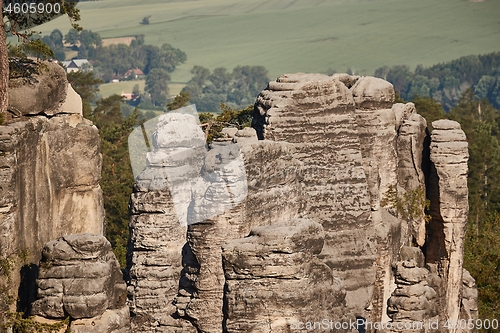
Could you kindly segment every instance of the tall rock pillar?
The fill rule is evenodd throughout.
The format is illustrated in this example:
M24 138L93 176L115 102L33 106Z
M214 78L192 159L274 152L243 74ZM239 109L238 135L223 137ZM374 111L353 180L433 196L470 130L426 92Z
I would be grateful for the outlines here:
M464 240L468 215L468 196L467 179L468 143L459 123L448 120L439 120L432 123L434 129L431 134L430 157L432 164L429 185L429 196L431 203L431 211L432 219L428 227L426 262L437 264L442 278L442 305L444 312L445 320L457 321L459 317L462 287Z
M258 96L255 106L254 125L260 139L264 139L291 143L297 148L294 157L304 163L303 172L304 194L306 205L303 215L316 220L323 226L325 233L325 244L319 257L334 271L334 275L344 282L346 290L346 306L355 315L365 318L370 315L364 311L370 307L375 279L376 244L374 224L371 217L370 198L363 162L355 113L355 104L352 93L344 83L335 78L318 74L299 74L282 75ZM353 274L359 278L352 279Z

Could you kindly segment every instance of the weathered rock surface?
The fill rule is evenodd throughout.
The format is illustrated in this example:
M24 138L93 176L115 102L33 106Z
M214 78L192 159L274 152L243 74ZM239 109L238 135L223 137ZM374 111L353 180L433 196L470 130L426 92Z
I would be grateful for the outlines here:
M1 241L3 253L11 253L18 249L42 249L43 243L56 238L62 233L68 234L90 232L103 234L104 213L101 190L99 185L101 162L99 138L96 127L89 121L77 115L50 118L35 117L25 122L20 122L0 127L0 163L2 167L0 208L2 214L1 235L8 238ZM16 231L24 225L32 227ZM36 207L36 209L23 209L23 207ZM43 225L37 222L44 221Z
M9 88L10 100L18 111L24 114L41 114L36 116L12 118L7 117L7 122L0 127L0 257L5 257L25 251L29 254L26 264L36 265L41 260L41 250L45 243L64 235L82 233L104 234L104 213L101 189L99 185L101 166L100 141L97 128L88 120L77 114L66 114L72 112L81 113L81 102L72 89L68 90L68 83L59 66L54 64L48 64L49 70L37 78L38 82L32 86L18 86L14 84ZM34 277L30 276L29 280L23 281L23 286L20 290L20 309L27 309L34 293ZM19 274L20 267L16 267L13 277L13 285L19 285L21 278ZM59 113L49 119L42 115ZM61 105L65 106L61 112Z
M392 84L382 79L373 77L359 77L351 88L349 87L351 91L357 108L369 108L380 109L392 106L395 98L394 88L393 88Z
M385 208L382 207L372 212L372 217L376 228L377 244L377 255L376 265L377 269L374 284L374 290L372 302L372 308L370 314L370 318L372 322L387 322L390 320L386 311L389 298L396 287L394 273L392 267L399 259L399 254L402 242L402 238L404 234L401 221L389 213Z
M210 268L211 256L217 257L217 243L210 242L207 246L211 246L216 251L202 251L210 257L195 259L193 253L197 253L198 246L186 244L186 226L212 219L239 203L238 196L246 195L246 181L243 164L236 144L220 145L209 152L205 146L205 137L196 120L191 114L170 113L159 118L152 140L155 149L147 154L147 167L137 178L135 192L132 197L131 238L130 246L133 250L130 265L131 284L129 288L134 329L144 332L176 332L197 331L189 321L174 320L182 316L196 322L197 327L215 325L220 329L222 322L222 315L213 314L213 306L199 306L204 302L217 303L217 297L207 296L219 292L219 298L222 303L222 286L208 282L208 287L199 294L197 286L204 285L206 273L198 281L199 259L204 263L203 270ZM197 314L194 318L189 317L194 307ZM206 233L207 238L218 235ZM222 270L219 258L218 263L222 276ZM179 293L179 282L182 289ZM191 284L196 279L196 285ZM218 252L220 258L220 245Z
M128 305L121 308L117 309L109 309L100 315L92 318L82 319L75 320L71 322L70 329L72 333L131 333L130 322L130 313Z
M20 122L0 127L0 163L2 167L0 206L2 216L0 237L7 237L1 241L3 253L12 253L19 249L31 249L33 254L40 252L44 242L54 239L62 233L68 234L90 232L102 234L104 213L102 205L102 196L99 184L101 164L100 146L97 128L89 121L77 115L50 118L35 117L25 122ZM15 231L23 225L30 225L29 229ZM23 207L37 207L28 210Z
M395 280L397 287L388 301L388 311L389 315L394 322L420 322L424 323L438 314L438 305L435 300L437 295L436 291L428 285L427 279L430 272L423 266L424 262L424 257L419 248L410 248L406 252L407 255L402 255L402 260L395 265ZM408 251L414 249L415 251Z
M131 197L130 246L132 251L128 265L130 266L130 280L128 290L130 299L129 303L132 315L132 326L133 332L197 332L191 324L175 319L176 307L172 303L178 292L180 275L182 268L182 249L186 241L186 227L181 225L177 216L172 198L168 191L137 191Z
M27 78L19 78L10 80L9 85L9 98L8 111L15 117L20 117L24 115L47 115L51 116L61 112L61 107L67 98L69 85L66 76L66 72L61 66L56 63L50 62L44 62L39 65L23 65L33 68L33 73ZM75 98L73 94L70 94L70 98ZM70 112L77 112L78 110L74 109Z
M325 240L321 224L305 219L296 219L277 224L253 228L248 237L231 241L223 245L222 256L226 282L224 297L227 305L227 312L225 320L225 327L230 332L289 332L291 325L298 322L313 321L317 319L343 315L339 309L346 295L341 282L334 277L330 268L315 256L321 252Z
M459 320L461 301L461 291L463 287L463 262L464 238L468 214L468 197L467 178L468 144L459 123L448 120L439 120L432 123L434 129L431 134L430 152L431 168L431 173L429 181L429 196L431 204L431 211L432 219L429 224L428 233L426 258L428 262L438 264L443 283L440 290L443 310L442 316L452 321Z
M159 125L151 140L159 142L159 133L168 132L147 156L148 165L137 179L132 201L131 236L131 284L129 291L136 330L143 332L290 332L294 322L361 319L377 322L443 319L450 311L447 295L455 299L463 316L474 316L474 284L462 275L460 237L467 214L466 184L461 177L467 162L465 137L457 125L448 121L437 122L430 142L424 119L416 113L414 104L394 104L394 88L382 79L337 74L331 77L318 74L291 74L281 76L259 95L255 104L253 129L226 130L227 138L213 144L208 152L202 141L202 134L191 118L173 124L174 115ZM422 194L412 208L417 212L407 215L387 197L391 188L400 201L407 195ZM424 211L426 192L431 203L432 222L426 225ZM453 192L458 194L450 204L443 203ZM183 199L177 205L175 196L180 193ZM188 130L166 130L171 126ZM188 224L187 233L179 224ZM191 136L196 144L186 144Z
M82 234L69 235L47 243L44 247L37 282L37 299L32 305L32 314L50 318L64 318L68 315L74 319L80 319L98 317L93 320L75 322L79 332L89 332L89 328L95 331L114 333L125 332L129 330L128 308L125 304L126 300L126 285L118 262L111 249L111 244L102 235Z
M139 331L187 330L221 331L223 318L222 312L216 313L213 309L221 309L224 291L224 274L221 263L221 245L228 240L246 236L253 225L270 224L275 219L289 219L297 215L300 208L298 180L300 176L301 164L292 157L293 146L284 143L262 142L255 149L251 146L257 143L255 130L251 129L236 132L237 137L244 138L238 145L231 143L214 143L212 150L198 155L194 158L183 149L178 155L171 153L166 155L179 157L176 163L165 164L149 162L147 168L138 176L131 204L131 245L133 252L130 265L131 285L129 289L133 315L133 323ZM185 190L185 201L178 205L170 192L178 193ZM148 161L164 152L162 147L148 154ZM189 225L186 239L186 228L181 226L180 218L184 216ZM173 168L179 168L179 173L171 172ZM174 320L180 316L187 321ZM163 122L158 126L166 126L169 122ZM197 136L198 127L192 135ZM158 138L156 133L152 139Z
M390 109L373 110L369 109L356 109L356 119L359 136L364 169L366 173L368 185L370 192L370 202L373 210L377 210L390 187L395 188L397 183L397 176L396 176L398 164L396 148L396 142L397 134L395 126L395 118L394 111Z
M478 289L477 291L475 280L465 268L463 271L463 284L461 306L461 313L460 315L461 319L465 319L467 321L471 320L469 319L476 320L478 317Z
M402 122L399 130L399 134L397 139L398 161L398 170L397 174L398 188L399 193L404 192L416 193L415 191L420 189L422 193L425 193L425 181L424 170L421 168L423 163L428 164L427 155L426 141L427 135L426 131L427 125L426 121L422 116L418 115L412 102L405 105L396 104L393 109L396 113L400 113ZM424 246L426 234L426 227L423 213L421 216L415 217L408 221L403 221L406 234L405 244L409 245L414 242L420 246Z
M303 174L304 194L307 198L304 213L321 223L325 232L325 245L320 256L334 271L337 277L344 282L347 291L346 300L347 307L351 309L358 315L366 317L365 311L370 305L376 271L375 265L376 257L375 231L371 215L369 190L363 166L360 141L355 114L355 103L352 92L341 82L324 75L292 74L280 76L276 82L269 82L268 89L262 91L256 101L253 126L261 138L292 143L296 148L295 158L304 163ZM369 94L360 93L358 102L362 104L363 97L370 101ZM358 275L357 279L348 278L354 274ZM365 85L358 86L362 92Z

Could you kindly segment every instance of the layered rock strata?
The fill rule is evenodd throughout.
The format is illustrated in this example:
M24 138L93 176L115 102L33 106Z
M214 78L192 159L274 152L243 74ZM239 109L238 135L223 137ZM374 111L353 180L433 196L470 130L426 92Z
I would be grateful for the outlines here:
M463 271L463 284L461 304L461 313L460 318L464 319L468 322L471 318L474 320L478 318L478 291L476 287L476 283L474 279L465 268Z
M395 265L395 280L397 287L392 294L388 302L388 312L393 322L398 322L402 323L401 328L405 323L421 323L425 326L429 327L429 323L438 313L438 305L436 301L437 292L428 284L429 271L424 267L425 261L423 254L419 248L410 248L406 247L403 251L401 258L402 260Z
M181 114L173 115L169 114L153 124L145 124L151 127L155 126L159 129L151 139L154 150L147 153L147 166L137 178L130 204L131 217L129 225L130 229L129 256L129 293L133 331L142 332L196 332L195 328L188 322L177 320L176 307L173 302L178 293L180 277L183 263L182 252L185 246L189 203L191 199L191 188L197 178L202 163L200 155L206 151L203 133L193 117Z
M422 147L425 136L425 120L417 114L413 104L392 104L394 97L394 90L391 84L381 79L369 77L353 78L347 79L346 75L337 75L350 89L355 101L356 106L355 115L359 137L364 170L366 175L369 190L373 224L377 232L377 250L378 254L376 262L375 290L372 302L371 321L385 322L389 320L385 312L386 305L394 286L394 277L391 267L398 259L399 250L402 245L410 244L414 234L409 221L392 216L388 211L398 215L388 197L389 190L400 195L405 192L420 188L425 192L423 173L421 167L422 154L417 149L412 150L412 144L416 147ZM423 128L413 126L412 117L423 121ZM401 180L412 179L413 183L409 184ZM412 164L405 163L408 158ZM423 228L423 233L425 238L425 228ZM420 177L414 177L417 173Z
M32 305L32 314L53 319L64 319L67 315L73 320L70 326L71 332L90 332L123 333L130 331L129 309L126 303L126 287L119 264L111 249L111 245L102 235L80 234L78 235L68 235L46 244L43 249L43 253L37 280L37 299Z
M359 134L355 114L356 103L353 95L347 86L339 80L323 75L292 74L282 76L275 82L270 82L268 88L260 93L255 105L254 126L262 139L292 143L296 149L294 156L303 163L305 197L307 197L304 213L322 224L325 232L325 244L320 256L324 261L344 283L347 291L346 300L347 307L353 310L359 316L366 317L365 309L370 306L373 290L373 282L375 278L376 245L374 225L371 216L369 189L364 169ZM360 88L360 96L355 97L362 103L364 88ZM357 279L348 278L353 274L358 275Z
M222 256L226 282L224 298L226 303L227 311L225 318L225 327L228 332L289 332L290 328L309 321L315 321L319 318L342 317L340 307L345 297L345 292L340 281L335 278L330 268L315 256L321 252L324 241L324 233L320 224L306 219L296 219L272 225L253 228L248 237L231 241L223 245Z
M128 289L129 293L133 332L197 332L190 324L175 320L176 307L172 303L178 292L180 275L182 268L182 256L181 252L185 242L186 226L182 227L178 220L170 192L156 190L147 192L135 192L131 197L130 243L132 254L129 258L131 267L129 272L130 278Z
M393 322L447 317L451 308L447 295L460 302L463 313L474 313L473 286L462 299L457 293L473 283L462 279L460 239L467 215L460 207L467 206L466 187L462 180L464 162L463 137L448 123L436 123L431 143L424 118L417 114L413 104L394 104L394 90L390 84L380 79L339 74L330 77L323 75L293 74L281 76L259 95L256 102L252 129L224 131L225 138L207 150L198 139L190 146L175 147L166 143L177 140L173 135L164 137L165 146L158 145L159 133L178 133L167 129L172 126L185 129L180 136L198 138L203 134L191 124L175 123L176 116L168 116L152 137L154 150L148 157L148 165L138 178L132 199L131 240L132 258L145 250L150 261L132 260L130 296L134 315L144 319L140 332L186 331L209 332L284 332L294 329L293 320L317 322L323 316L334 321L356 319L373 322ZM146 221L158 218L165 230L178 230L164 237L151 223L135 224L139 215ZM454 191L460 192L453 202L454 208L440 202ZM330 290L328 298L313 299L319 287ZM165 311L161 314L152 298L159 294ZM431 200L431 223L425 213L426 197ZM457 170L449 156L459 157ZM180 226L184 220L188 224L186 236ZM153 265L153 258L161 258L162 265ZM155 291L155 286L168 284L168 288ZM176 193L182 193L183 200L176 202ZM151 245L141 247L146 238ZM162 163L162 158L176 163ZM445 134L449 126L453 135ZM171 255L162 256L166 248ZM465 218L457 219L459 211Z
M295 200L299 196L298 181L300 164L292 156L293 147L284 143L264 143L254 150L251 146L257 142L254 129L247 129L234 133L240 145L228 142L215 142L210 151L195 142L191 150L199 159L188 153L189 147L176 147L174 136L159 136L169 128L187 128L186 122L196 121L189 117L168 114L169 120L162 119L158 123L156 133L152 136L154 151L148 153L148 167L138 176L131 202L131 243L130 294L134 325L140 331L189 331L188 325L194 330L217 332L222 329L223 321L222 313L214 310L223 308L224 274L221 263L221 245L228 240L246 236L253 225L270 224L275 218L290 218L297 215L301 205ZM167 162L164 156L178 157L177 164ZM192 137L203 134L199 128L193 128ZM188 199L183 201L173 197L179 193ZM183 217L188 225L187 232L181 221ZM180 317L186 319L179 321L174 319Z
M431 166L431 173L429 181L429 196L431 204L431 211L432 219L429 224L426 257L429 262L438 264L443 281L441 299L441 304L444 309L443 318L457 322L460 314L461 298L461 293L463 286L463 262L464 238L468 214L467 162L469 157L468 150L468 143L459 123L448 120L439 120L432 123L434 129L431 134L430 154Z
M23 271L23 283L18 296L16 288L12 288L14 300L19 298L18 309L27 310L34 295L34 282L36 267L41 258L41 250L46 242L68 234L85 233L104 234L104 213L101 189L99 185L101 165L100 142L97 129L92 123L81 116L82 107L81 99L68 84L64 71L58 64L44 63L40 74L35 73L28 81L22 78L12 80L9 84L9 112L5 114L5 123L0 126L0 258L10 257L18 262L17 254L21 252L28 254ZM13 269L12 286L21 284L20 264Z

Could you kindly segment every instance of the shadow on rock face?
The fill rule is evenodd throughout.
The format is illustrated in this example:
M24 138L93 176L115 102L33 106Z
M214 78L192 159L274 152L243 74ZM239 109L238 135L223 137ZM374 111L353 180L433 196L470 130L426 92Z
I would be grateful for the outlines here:
M39 269L38 265L32 264L26 264L20 269L21 282L19 286L18 292L17 311L21 312L28 315L31 310L31 304L36 298L36 280L38 276Z

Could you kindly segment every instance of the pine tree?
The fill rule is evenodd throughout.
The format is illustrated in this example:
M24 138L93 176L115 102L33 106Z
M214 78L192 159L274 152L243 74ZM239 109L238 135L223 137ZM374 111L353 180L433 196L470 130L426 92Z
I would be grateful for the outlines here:
M122 96L113 95L105 99L99 100L96 107L89 117L99 129L101 141L101 149L103 160L100 185L103 191L106 229L106 236L113 246L113 250L123 268L126 264L126 252L128 237L128 204L134 182L128 148L128 136L138 124L139 113L137 109L127 118L123 117L121 112Z

